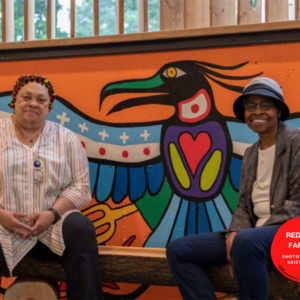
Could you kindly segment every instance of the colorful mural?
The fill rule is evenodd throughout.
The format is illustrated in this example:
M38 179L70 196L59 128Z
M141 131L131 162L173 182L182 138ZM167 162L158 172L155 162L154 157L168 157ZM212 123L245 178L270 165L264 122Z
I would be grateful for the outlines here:
M77 133L89 159L91 186L94 201L82 211L94 222L98 244L164 248L172 239L196 233L221 230L229 226L231 215L237 204L242 157L246 148L257 140L257 135L233 117L232 104L248 80L262 74L273 78L281 83L288 103L293 114L287 125L299 128L298 115L300 108L295 95L297 88L296 81L300 63L296 54L300 44L243 47L230 49L218 49L123 55L13 62L1 63L3 72L0 76L0 118L9 117L12 110L7 106L11 99L10 90L19 74L33 72L49 77L54 84L58 97L48 119L59 123ZM160 299L180 299L177 289L169 287L151 287L118 283L104 284L109 299L152 299L158 294ZM65 285L61 284L62 299L66 299ZM1 293L8 286L8 281L3 279Z

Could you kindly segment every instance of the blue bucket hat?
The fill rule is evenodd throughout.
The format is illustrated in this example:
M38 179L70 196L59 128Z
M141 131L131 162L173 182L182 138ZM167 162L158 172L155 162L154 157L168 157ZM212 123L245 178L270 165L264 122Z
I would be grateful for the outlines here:
M245 123L245 117L244 115L245 111L244 104L244 100L247 95L258 95L267 96L273 99L275 102L281 109L281 115L280 120L284 121L288 119L290 112L288 106L284 102L284 96L281 88L276 81L270 78L264 77L258 77L251 80L245 87L243 91L242 95L237 98L234 103L233 108L234 113L238 119Z

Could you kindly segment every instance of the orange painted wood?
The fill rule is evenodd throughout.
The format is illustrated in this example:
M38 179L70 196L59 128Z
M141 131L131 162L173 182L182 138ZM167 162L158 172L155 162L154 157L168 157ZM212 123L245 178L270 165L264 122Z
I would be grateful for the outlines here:
M184 28L185 6L184 0L160 0L160 30L173 30L182 29Z
M262 15L262 1L260 0L239 0L238 5L238 23L239 25L246 24L261 23Z
M199 28L209 27L210 25L210 20L211 12L210 14L211 5L210 0L189 0L185 1L185 27L186 29Z
M213 27L220 26L224 26L235 25L236 23L235 4L235 0L225 0L227 1L221 0L211 0L211 26Z
M93 17L94 27L94 36L99 36L99 0L94 0L93 3L93 11L94 19Z
M288 19L288 11L289 1L287 0L266 0L266 7L265 5L266 11L266 22L270 22L287 21Z
M116 34L123 34L124 32L124 0L116 0Z

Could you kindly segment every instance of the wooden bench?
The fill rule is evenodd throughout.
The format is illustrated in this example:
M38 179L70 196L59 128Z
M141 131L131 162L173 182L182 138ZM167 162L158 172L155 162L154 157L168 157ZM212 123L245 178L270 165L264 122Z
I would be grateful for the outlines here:
M165 249L125 247L99 246L99 252L100 256L99 263L103 281L108 283L119 282L132 283L149 285L172 286L176 286L176 282L172 274L166 258ZM27 257L21 261L14 271L14 276L26 278L38 278L43 280L58 281L65 281L64 271L61 264ZM270 299L300 299L300 283L288 279L279 273L270 273L269 277L270 287ZM233 294L237 293L237 282L229 276L228 265L222 266L213 266L206 270L209 277L216 291ZM0 274L0 275L8 277L10 273L6 270Z

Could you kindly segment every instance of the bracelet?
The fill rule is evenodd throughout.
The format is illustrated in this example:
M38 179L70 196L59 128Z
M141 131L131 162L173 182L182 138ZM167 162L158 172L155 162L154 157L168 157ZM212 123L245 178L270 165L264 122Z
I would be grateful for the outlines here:
M49 208L48 210L52 212L55 217L55 219L53 223L54 224L61 219L61 217L57 211L53 208Z

